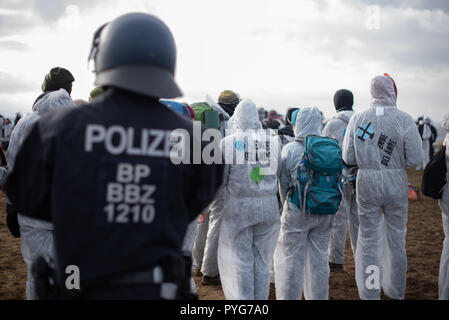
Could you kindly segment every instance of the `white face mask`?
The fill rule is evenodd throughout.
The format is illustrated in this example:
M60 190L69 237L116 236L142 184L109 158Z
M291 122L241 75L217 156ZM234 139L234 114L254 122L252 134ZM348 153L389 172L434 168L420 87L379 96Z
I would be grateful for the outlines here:
M419 125L423 125L424 123L424 121L423 120L419 120Z

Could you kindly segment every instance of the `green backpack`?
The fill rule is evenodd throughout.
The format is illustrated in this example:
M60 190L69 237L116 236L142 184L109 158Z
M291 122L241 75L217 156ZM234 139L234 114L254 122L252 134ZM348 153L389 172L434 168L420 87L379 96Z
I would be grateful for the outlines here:
M195 113L195 120L200 122L208 128L220 129L219 128L219 113L212 108L206 103L204 102L205 103L194 104L193 107L192 107Z
M302 213L311 214L331 215L337 213L342 197L342 170L343 166L342 156L342 152L337 140L324 137L311 135L306 137L304 143L305 149L303 157L296 167L291 173L293 184L290 190L288 201L294 204L304 212Z

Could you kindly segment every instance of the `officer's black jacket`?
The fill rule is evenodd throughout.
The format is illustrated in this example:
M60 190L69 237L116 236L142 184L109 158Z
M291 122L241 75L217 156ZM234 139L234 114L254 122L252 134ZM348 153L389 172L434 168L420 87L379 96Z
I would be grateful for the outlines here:
M91 104L59 111L40 119L29 132L17 156L13 171L7 177L4 188L9 198L22 214L53 222L55 227L55 241L59 281L63 281L65 266L74 265L79 267L81 278L81 286L93 284L128 272L144 270L161 263L168 257L179 257L187 225L210 203L222 181L222 165L188 164L174 165L169 158L162 156L111 154L103 143L92 143L87 151L86 131L89 124L94 124L109 128L114 125L134 134L133 146L149 145L155 139L152 135L143 143L141 133L142 128L168 130L184 128L193 140L191 121L173 112L154 99L116 89L111 89L102 96L95 99ZM122 183L123 188L126 184L155 186L145 203L136 209L132 203L127 208L118 206L126 201L112 203L114 210L109 217L107 194L107 184L117 182L119 163L147 165L151 170L150 175L137 182ZM142 211L145 204L147 221L155 213L152 223L142 222ZM164 147L164 140L154 149L159 153ZM116 133L113 143L120 144Z

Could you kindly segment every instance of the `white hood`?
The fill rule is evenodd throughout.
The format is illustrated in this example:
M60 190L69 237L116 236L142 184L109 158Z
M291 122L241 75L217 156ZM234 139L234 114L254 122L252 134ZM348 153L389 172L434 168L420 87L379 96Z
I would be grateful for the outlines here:
M371 104L372 107L391 107L396 106L397 97L396 96L394 86L393 79L387 76L378 76L371 80L371 93L372 97Z
M444 128L448 133L449 131L449 114L446 114L444 117L444 119L442 123L443 130Z
M238 105L235 110L233 115L230 119L228 124L231 129L238 130L258 129L262 129L262 125L260 121L256 106L252 101L248 99L243 99Z
M321 115L317 107L312 108L301 108L297 116L294 133L295 138L301 138L310 135L321 135Z

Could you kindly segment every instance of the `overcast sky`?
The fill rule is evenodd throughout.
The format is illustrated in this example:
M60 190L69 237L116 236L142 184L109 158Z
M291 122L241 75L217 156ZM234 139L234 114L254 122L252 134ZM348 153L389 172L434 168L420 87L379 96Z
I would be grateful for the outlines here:
M355 94L355 111L367 109L370 101L369 84L374 76L388 72L397 82L399 93L398 106L413 116L426 115L439 122L443 114L449 112L449 0L409 0L397 1L377 0L175 0L122 1L114 0L0 0L0 114L13 117L16 111L29 112L34 99L40 94L43 77L52 67L59 66L69 69L75 75L72 97L86 99L93 86L94 76L87 68L87 60L93 33L101 25L124 13L138 11L154 14L163 19L172 30L177 44L178 56L176 79L184 93L183 100L191 103L204 100L206 93L216 99L223 89L235 90L243 97L251 98L257 105L283 113L291 106L318 106L328 118L334 113L333 94L340 88L350 89Z

